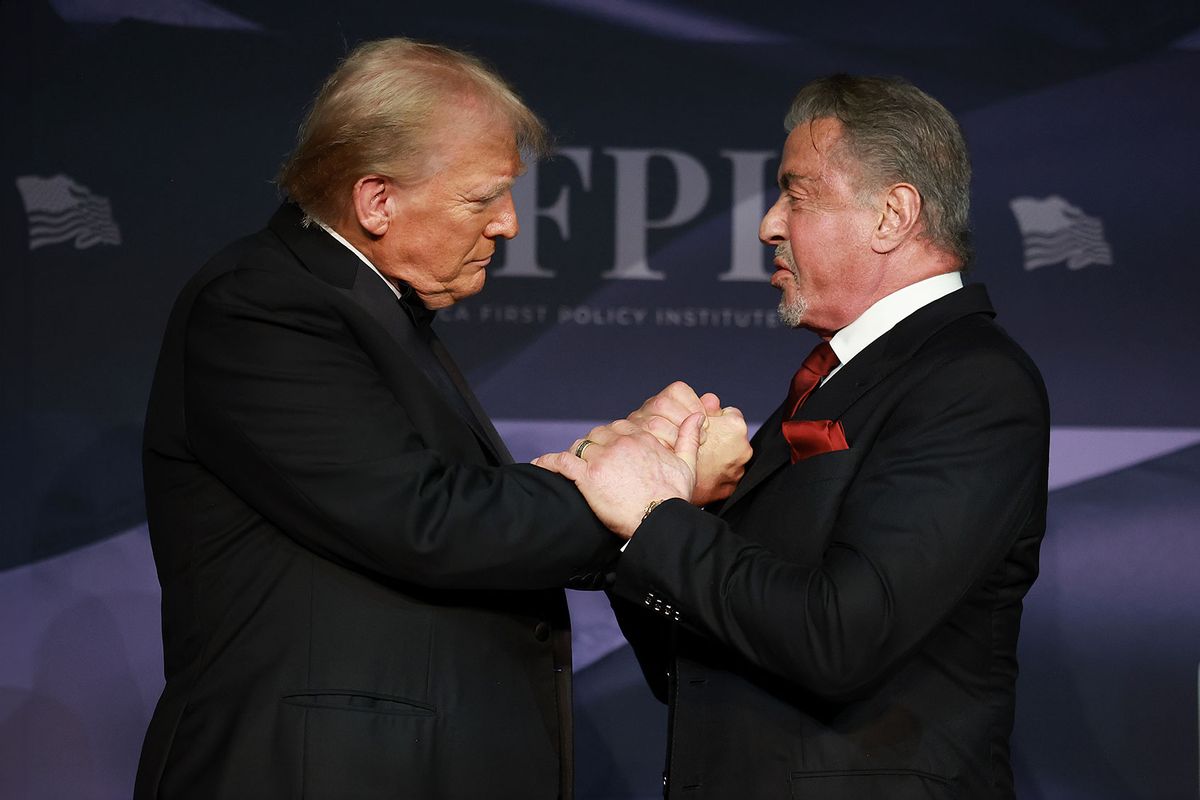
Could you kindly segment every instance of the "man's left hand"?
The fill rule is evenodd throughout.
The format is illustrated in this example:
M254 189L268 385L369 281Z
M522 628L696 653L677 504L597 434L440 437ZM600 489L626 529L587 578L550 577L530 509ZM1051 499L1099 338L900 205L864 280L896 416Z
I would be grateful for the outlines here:
M580 440L568 451L543 455L534 460L533 464L563 475L574 482L600 520L613 532L626 539L630 539L652 503L674 498L691 498L695 488L696 464L703 413L695 413L685 419L679 428L674 452L666 447L653 435L626 419L593 429L584 440ZM591 442L581 450L582 458L575 455L585 440Z

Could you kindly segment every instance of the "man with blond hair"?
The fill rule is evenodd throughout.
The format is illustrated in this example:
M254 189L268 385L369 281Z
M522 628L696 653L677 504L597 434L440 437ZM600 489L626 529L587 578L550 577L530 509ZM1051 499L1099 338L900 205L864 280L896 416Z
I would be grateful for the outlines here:
M568 798L572 793L570 639L563 585L589 585L616 553L619 540L598 523L569 481L530 465L516 465L430 326L434 312L481 290L497 242L519 232L511 189L526 157L544 149L543 126L501 79L470 56L437 46L390 38L353 50L320 90L279 179L288 199L264 229L217 254L183 289L168 323L145 423L144 474L150 535L162 588L166 685L145 738L134 795L139 798Z

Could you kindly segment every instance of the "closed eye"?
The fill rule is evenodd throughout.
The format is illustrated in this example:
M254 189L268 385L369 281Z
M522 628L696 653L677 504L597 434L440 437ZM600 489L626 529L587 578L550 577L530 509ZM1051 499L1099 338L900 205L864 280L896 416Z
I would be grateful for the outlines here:
M476 194L470 194L463 197L467 202L480 209L485 208L506 195L511 190L511 183L507 181L491 187L485 187L484 190Z

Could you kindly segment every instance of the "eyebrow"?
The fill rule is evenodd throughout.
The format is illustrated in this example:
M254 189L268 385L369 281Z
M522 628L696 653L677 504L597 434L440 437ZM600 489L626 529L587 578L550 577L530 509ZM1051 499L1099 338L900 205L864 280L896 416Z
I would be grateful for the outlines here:
M477 192L475 196L484 200L489 200L500 196L511 189L516 181L509 179L504 179L495 182Z
M795 184L814 184L818 181L811 176L798 174L797 173L784 173L779 176L778 183L780 189L786 191Z

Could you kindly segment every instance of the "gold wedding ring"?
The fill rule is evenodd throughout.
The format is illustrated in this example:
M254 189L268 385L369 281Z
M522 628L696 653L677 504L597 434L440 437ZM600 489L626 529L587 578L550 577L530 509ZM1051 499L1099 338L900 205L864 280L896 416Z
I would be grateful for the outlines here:
M584 438L575 449L574 454L577 458L583 459L583 454L587 447L595 443L594 441Z

